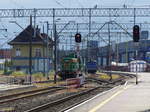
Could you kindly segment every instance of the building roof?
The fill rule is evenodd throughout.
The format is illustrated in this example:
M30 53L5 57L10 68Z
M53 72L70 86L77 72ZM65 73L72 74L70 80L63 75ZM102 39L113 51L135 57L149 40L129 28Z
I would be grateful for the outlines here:
M34 33L34 28L30 25L28 26L26 27L28 28L26 28L18 35L11 41L7 44L13 45L16 44L29 44L30 42L31 37L32 39L32 44L44 44L45 41L44 40L45 37L47 37L47 34L40 33L40 29L38 28L36 28L36 35L37 36L33 37ZM49 41L51 41L53 40L49 38Z

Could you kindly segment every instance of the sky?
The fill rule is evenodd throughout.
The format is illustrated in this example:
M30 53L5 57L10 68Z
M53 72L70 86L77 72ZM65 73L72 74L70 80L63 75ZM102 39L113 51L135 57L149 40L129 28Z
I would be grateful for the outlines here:
M121 7L125 4L130 7L144 7L150 5L150 0L0 0L0 8L78 8L76 7L81 8L91 8L95 6L96 5L98 5L98 7Z
M97 4L97 8L116 8L120 7L122 8L124 4L128 7L149 7L150 9L150 0L0 0L0 9L10 9L35 8L94 8ZM0 31L0 37L5 35L12 39L13 38L18 34L15 32L19 32L23 30L18 27L18 26L14 24L10 24L9 21L12 20L17 21L21 26L25 28L29 23L29 18L20 19L16 18L6 19L0 18L0 28L8 28L8 32L7 33ZM82 23L84 21L88 22L88 19L83 19ZM39 18L43 21L47 20L42 18ZM1 39L0 42L1 44ZM9 40L4 40L7 41ZM122 21L122 18L121 19Z

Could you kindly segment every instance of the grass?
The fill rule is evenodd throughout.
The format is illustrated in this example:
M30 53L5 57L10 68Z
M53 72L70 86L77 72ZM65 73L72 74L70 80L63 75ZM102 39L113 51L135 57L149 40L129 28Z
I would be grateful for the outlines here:
M12 107L6 107L8 108L4 108L0 109L0 112L2 111L3 112L7 112L5 111L12 112L14 111L14 108Z
M100 74L98 78L105 80L109 80L110 78L111 77L107 74L101 74L101 76ZM116 79L120 78L120 76L115 74L112 74L112 78L113 80Z
M34 81L41 81L45 80L44 75L41 73L35 73L31 75L34 77Z
M5 72L3 70L0 70L0 75L1 75Z
M19 71L14 71L14 73L13 71L11 75L15 77L24 77L28 74L23 73L25 72Z
M66 81L57 81L57 83L55 85L54 82L44 83L34 83L33 85L37 86L38 87L49 87L62 85L66 84Z

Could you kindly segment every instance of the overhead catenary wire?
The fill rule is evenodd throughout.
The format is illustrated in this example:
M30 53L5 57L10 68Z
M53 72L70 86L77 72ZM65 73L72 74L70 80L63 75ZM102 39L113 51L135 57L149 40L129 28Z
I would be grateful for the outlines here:
M54 0L58 5L64 8L66 8L62 3L57 0Z
M0 18L0 22L3 29L7 29L4 25L1 19ZM7 32L5 32L9 35L12 35L12 33L7 30ZM4 35L5 34L2 34L5 38L10 39L9 37Z

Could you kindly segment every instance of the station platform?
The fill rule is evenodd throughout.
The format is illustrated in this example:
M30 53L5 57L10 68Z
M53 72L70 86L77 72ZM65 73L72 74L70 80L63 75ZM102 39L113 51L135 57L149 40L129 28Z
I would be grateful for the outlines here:
M99 94L91 99L80 104L64 112L150 112L150 73L138 73L138 82L139 82L136 86L135 81L135 79L130 80L124 85L116 87L110 90Z

